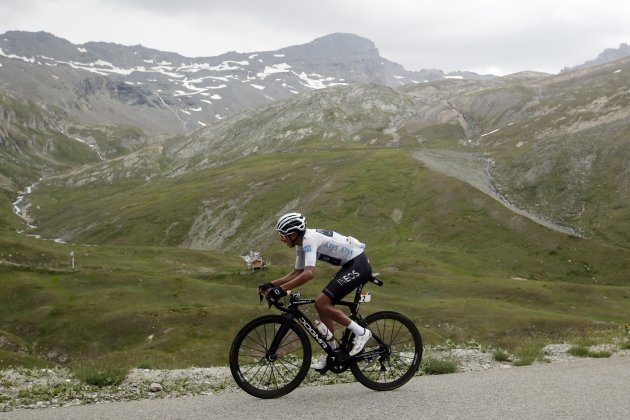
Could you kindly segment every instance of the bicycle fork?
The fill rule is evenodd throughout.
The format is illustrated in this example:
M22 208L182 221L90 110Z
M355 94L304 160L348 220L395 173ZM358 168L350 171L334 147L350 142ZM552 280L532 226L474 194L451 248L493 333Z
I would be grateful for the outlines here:
M278 357L277 353L280 346L290 328L290 322L292 318L287 317L287 322L283 322L275 333L272 342L267 351L265 356L266 360L270 362L274 362Z

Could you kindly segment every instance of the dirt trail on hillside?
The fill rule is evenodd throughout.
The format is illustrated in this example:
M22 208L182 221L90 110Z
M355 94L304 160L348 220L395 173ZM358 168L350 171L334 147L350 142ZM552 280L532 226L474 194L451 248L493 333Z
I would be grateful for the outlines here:
M451 150L433 150L419 150L411 154L417 159L424 163L430 169L458 179L469 184L485 194L493 198L513 212L529 219L538 224L555 231L577 237L584 238L583 234L576 228L559 225L553 221L533 214L516 206L505 198L496 187L493 180L493 170L494 162L490 159L469 153Z

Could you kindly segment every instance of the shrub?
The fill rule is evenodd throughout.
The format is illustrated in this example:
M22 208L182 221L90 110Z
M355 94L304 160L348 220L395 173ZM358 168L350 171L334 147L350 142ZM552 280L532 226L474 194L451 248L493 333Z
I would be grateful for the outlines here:
M514 366L524 366L531 365L536 359L535 357L527 356L523 356L525 357L520 357L518 358L513 362Z
M29 388L19 390L17 395L21 402L28 404L40 401L52 400L54 398L68 400L80 398L83 392L79 384L67 383L60 383L53 385L34 385Z
M510 360L510 355L506 352L504 350L498 349L493 352L493 356L496 361L501 362L509 362Z
M454 373L458 371L459 366L456 360L449 358L440 359L427 357L429 358L425 358L421 365L421 371L428 375L436 375L443 374Z
M605 358L611 357L611 353L607 351L590 351L587 347L581 346L572 346L568 351L568 353L574 356L579 357Z
M101 387L118 385L125 380L129 372L129 368L115 365L111 365L101 362L99 362L80 364L74 371L75 376L82 381L90 385Z
M534 361L538 359L542 359L543 355L541 346L537 344L531 344L527 346L520 348L517 353L516 360L512 363L516 366L522 366L531 365Z
M606 358L611 357L611 353L607 351L594 351L596 352L589 351L589 356L595 358Z
M587 347L578 345L576 346L572 346L568 351L569 354L578 357L588 357L590 352L589 351Z

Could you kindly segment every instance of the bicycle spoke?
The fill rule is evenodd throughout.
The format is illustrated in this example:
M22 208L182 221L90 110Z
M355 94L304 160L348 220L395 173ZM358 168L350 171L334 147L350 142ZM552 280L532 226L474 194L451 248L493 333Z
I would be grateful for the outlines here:
M300 341L299 337L298 337L293 334L290 334L294 337L292 341L286 343L287 337L283 338L282 342L281 342L278 350L280 350L282 348L288 347L295 343L299 343Z
M373 338L368 343L364 352L356 358L356 362L350 366L355 377L364 385L372 389L381 390L395 389L408 381L416 372L420 362L422 349L420 336L412 322L400 314L393 312L380 312L366 317L367 325L373 333Z
M256 374L251 379L255 379L259 377L258 383L258 387L263 389L266 389L267 387L262 388L263 382L265 380L269 366L265 364L266 365L261 366L261 369L258 370ZM262 374L258 376L258 372L262 369Z
M230 366L234 379L241 388L252 395L262 398L274 398L285 394L297 387L308 373L308 365L311 355L311 350L309 340L303 329L297 324L279 316L271 315L255 319L245 326L237 335L230 351ZM280 338L278 347L273 354L269 352L272 342ZM289 326L283 337L276 337L283 324Z
M266 349L261 345L258 343L253 343L258 345L260 348L260 349L243 344L240 349L241 351L246 350L252 350L253 352L257 352L264 355L266 353Z
M289 382L291 373L299 370L300 366L297 361L298 359L293 353L298 351L298 348L283 355L281 349L290 347L299 342L298 336L294 336L290 339L286 338L279 350L280 356L273 362L267 362L265 355L266 351L261 351L248 346L242 346L241 348L249 349L261 354L261 357L252 362L241 364L243 374L248 378L252 370L258 368L251 376L252 379L258 379L258 385L267 389L277 389ZM256 342L256 344L262 347L260 343ZM254 355L246 355L253 358Z
M285 375L291 372L291 369L287 369L285 365L281 362L280 361L280 366L277 367L277 371L278 375L282 381L283 384L289 383L291 378L287 379L287 378ZM281 367L285 368L285 374L283 374L282 370L280 369Z

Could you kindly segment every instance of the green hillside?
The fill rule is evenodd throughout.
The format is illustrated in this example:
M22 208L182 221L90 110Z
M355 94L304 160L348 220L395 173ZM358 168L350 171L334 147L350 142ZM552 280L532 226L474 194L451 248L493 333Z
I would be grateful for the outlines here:
M533 339L559 339L566 335L581 336L597 329L614 329L630 320L630 286L625 275L630 261L628 251L554 232L512 213L497 202L461 181L430 171L403 149L348 148L328 151L247 157L233 164L172 179L130 180L125 184L36 191L33 198L43 210L41 223L46 227L91 226L90 231L78 232L73 241L89 245L68 245L36 240L5 231L0 256L1 330L33 354L62 363L97 356L124 360L135 365L183 366L225 363L231 338L245 321L268 310L256 298L255 285L281 275L291 267L293 252L278 241L273 226L278 213L296 209L306 212L312 227L332 228L356 236L368 244L367 253L387 285L374 291L373 301L363 309L367 312L389 308L408 314L420 327L428 343L470 340L514 348ZM240 274L245 267L239 256L250 250L260 250L271 265L268 271L247 275ZM334 270L321 266L318 278L304 289L314 295ZM177 248L182 243L212 251ZM75 253L76 269L71 270L69 252Z
M348 231L365 241L390 264L400 269L411 268L428 256L449 258L445 250L472 256L464 265L470 273L486 274L497 272L534 279L591 282L594 276L599 283L619 284L624 282L623 272L627 259L607 260L615 253L626 255L624 250L614 251L596 241L581 241L552 232L510 212L496 201L462 182L427 169L405 149L370 148L366 147L302 153L290 153L249 157L232 164L174 178L138 179L112 185L103 183L83 188L74 187L47 189L44 184L31 195L38 208L31 213L42 226L34 232L54 239L60 231L67 234L73 242L114 245L165 245L209 249L241 255L252 249L277 253L272 221L282 212L297 209L307 213L311 225ZM573 263L559 264L564 257ZM437 254L433 248L444 248Z
M72 121L65 112L55 106L38 104L0 92L0 190L18 191L33 183L43 176L65 172L85 164L95 164L102 156L111 158L126 154L145 144L147 140L143 132L137 128L125 126L85 126Z
M0 137L0 366L18 363L42 365L105 359L136 366L175 367L225 364L231 339L244 322L268 310L258 302L255 286L283 275L292 266L293 252L277 240L274 225L278 215L294 210L305 212L311 227L333 229L362 239L376 271L381 272L386 287L371 290L374 297L363 313L392 308L409 316L420 328L426 343L476 341L513 350L535 343L590 337L598 331L617 331L630 322L630 255L628 135L627 77L630 59L610 65L551 77L519 75L490 81L448 81L415 85L398 90L376 85L343 86L306 93L232 116L190 134L160 142L131 127L77 126L55 109L1 96ZM557 224L580 228L585 237L570 236L537 224L502 204L499 195L521 209ZM27 200L31 229L12 212L15 194L43 176ZM240 256L258 250L270 264L269 270L250 274ZM315 295L335 269L321 265L317 279L304 287L306 295ZM414 157L426 151L441 159L437 169ZM106 161L76 137L91 140L105 155Z

